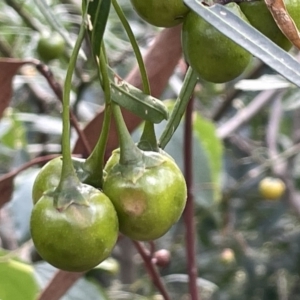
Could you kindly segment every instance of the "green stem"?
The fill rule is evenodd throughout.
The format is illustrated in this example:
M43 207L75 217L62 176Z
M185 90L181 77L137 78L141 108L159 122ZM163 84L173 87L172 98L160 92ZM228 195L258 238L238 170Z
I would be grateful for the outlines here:
M126 32L131 44L136 57L140 72L142 80L143 88L143 93L150 95L151 93L150 86L144 62L138 45L134 35L128 22L121 8L116 0L112 0L112 4ZM144 150L158 151L157 141L154 128L154 124L146 120L144 128L138 147Z
M136 57L139 68L141 75L144 93L149 95L151 94L149 81L143 59L138 45L134 35L128 22L122 10L117 1L118 0L112 0L112 3L115 10L124 28L129 39Z
M159 140L159 144L160 148L164 149L172 137L177 128L178 127L186 109L187 105L194 90L195 86L197 82L197 76L195 72L189 67L184 80L181 90L177 99L171 115L165 128Z
M142 153L138 148L133 141L124 121L120 108L118 105L112 103L112 108L114 117L116 122L118 134L120 145L120 164L122 165L126 165L135 164L141 160L142 158Z
M102 83L105 99L105 108L103 124L100 136L94 149L90 156L86 160L84 165L90 175L85 181L87 183L97 188L101 188L103 179L103 171L104 159L105 151L109 133L111 117L111 98L110 83L107 68L105 50L102 43L100 54L100 66L99 73L101 73L102 79Z
M58 187L58 191L62 189L63 181L68 177L72 177L76 180L77 178L75 170L73 166L71 153L70 140L70 117L69 112L70 94L72 82L72 77L75 67L77 58L83 41L85 37L85 21L83 21L80 28L79 34L72 53L67 71L66 77L64 85L63 96L63 108L62 117L63 121L62 144L62 170L61 179Z

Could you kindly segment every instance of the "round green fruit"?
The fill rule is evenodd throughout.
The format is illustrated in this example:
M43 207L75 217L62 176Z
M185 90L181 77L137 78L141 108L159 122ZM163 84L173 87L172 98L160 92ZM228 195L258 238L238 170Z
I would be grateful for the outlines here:
M43 259L52 265L60 269L73 272L81 272L86 271L96 266L102 261L109 256L117 240L118 234L118 221L115 209L108 197L98 190L88 185L82 184L79 190L84 199L87 201L88 205L81 205L73 203L63 209L57 209L54 204L54 198L45 194L36 204L33 208L31 216L30 225L31 235L37 251Z
M149 23L155 26L160 27L172 27L182 23L185 16L188 13L189 9L183 2L183 0L146 0L148 1L142 0L131 0L133 7L140 17Z
M62 157L58 157L51 160L46 164L43 167L38 174L34 182L32 190L32 195L33 203L36 204L46 191L53 191L58 185L60 181L62 169ZM85 174L82 168L83 164L85 160L83 159L73 157L72 160L75 169L78 177L83 181Z
M291 43L281 31L277 25L274 19L263 0L256 0L258 1L246 2L242 2L239 4L243 12L247 18L249 20L250 24L283 49L287 51L292 47ZM300 2L297 0L284 0L287 10L297 26L300 28Z
M281 179L277 178L269 177L265 177L267 178L262 179L259 184L259 191L263 198L271 200L275 200L281 197L285 191L286 187L284 182Z
M165 234L180 217L186 204L187 192L185 180L180 170L172 158L161 153L146 151L142 151L144 164L136 166L123 166L118 163L120 156L120 152L115 150L105 166L106 174L104 178L103 191L110 199L114 205L118 215L120 231L125 235L135 240L147 241L156 239Z
M50 34L52 35L42 35L39 39L37 46L37 52L41 59L46 62L59 58L64 53L65 47L65 40L58 33L54 32Z
M245 69L249 64L252 57L250 53L221 33L193 11L189 12L184 21L182 31L182 45L185 58L189 64L201 78L214 83L223 83L234 79L243 73ZM231 3L225 6L241 18L245 19L238 5L234 3Z

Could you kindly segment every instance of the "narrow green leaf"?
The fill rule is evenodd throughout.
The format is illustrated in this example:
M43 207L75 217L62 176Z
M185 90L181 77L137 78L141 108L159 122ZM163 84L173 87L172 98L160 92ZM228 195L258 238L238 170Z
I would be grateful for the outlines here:
M185 4L218 30L261 60L290 81L300 87L300 66L299 62L253 27L234 14L224 6L216 4L209 7L202 5L198 0L184 0Z
M222 160L223 148L221 140L217 137L215 125L210 121L203 118L196 112L193 119L194 132L198 140L206 154L210 168L211 178L211 187L213 191L214 199L216 201L220 199L221 185L220 178L222 167Z
M90 19L92 27L91 27L89 32L90 36L94 55L99 57L100 53L100 49L105 29L107 21L109 14L111 4L111 0L99 0L97 1L93 1L89 2L88 13L90 17ZM85 4L86 6L86 2L85 0Z
M168 111L163 102L149 95L145 94L140 90L119 78L110 68L109 71L109 75L111 82L111 95L112 101L135 114L144 120L149 121L153 123L159 123L163 120L168 118Z

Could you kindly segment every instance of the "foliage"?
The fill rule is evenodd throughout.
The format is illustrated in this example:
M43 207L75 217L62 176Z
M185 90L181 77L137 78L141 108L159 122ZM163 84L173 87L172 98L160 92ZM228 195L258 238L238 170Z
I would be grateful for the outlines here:
M300 297L299 285L300 229L299 158L299 96L300 76L297 50L293 47L288 54L221 5L205 6L194 0L183 1L195 12L222 33L247 50L255 57L242 75L229 83L213 84L200 78L188 86L184 61L176 59L176 49L180 47L179 39L162 41L170 33L180 35L177 29L160 29L143 22L132 8L130 1L118 0L144 57L154 52L150 62L145 59L152 95L148 96L147 85L132 70L136 63L136 54L114 6L97 11L99 2L104 5L111 1L94 1L91 20L105 36L92 35L84 41L78 56L72 80L71 99L72 111L79 125L79 130L72 126L71 141L75 154L86 157L97 142L103 118L102 110L107 95L103 75L99 77L95 52L100 56L100 45L104 43L110 68L107 75L111 81L112 101L124 107L123 114L127 127L136 142L140 139L143 124L136 114L144 120L156 123L155 131L161 142L167 141L165 151L171 155L186 176L191 171L189 195L194 198L194 211L197 277L195 282L200 300L279 299L296 299ZM50 280L63 275L54 268L41 260L30 240L29 222L32 205L32 184L43 164L61 152L61 115L62 86L82 19L82 2L73 0L25 1L0 1L0 84L3 94L0 98L0 205L0 245L5 251L0 257L0 277L5 279L0 285L0 299L7 300L17 298L20 291L29 299L35 299L37 293L46 293ZM73 284L70 290L63 280L55 283L65 294L62 299L74 299L75 295L87 299L161 299L156 278L160 279L172 299L184 299L191 293L188 275L191 270L186 249L190 241L186 229L187 219L185 214L166 235L153 242L142 244L121 237L110 258L85 274L69 275ZM62 36L66 44L63 55L43 65L29 57L38 58L36 51L40 35L54 31ZM286 192L279 200L268 201L259 194L259 183L265 176L280 177L286 185ZM188 89L193 89L190 138L193 146L189 149L188 129L189 108L183 107L176 117L171 115L179 101L190 99ZM118 145L115 128L112 124L105 155L105 160ZM162 268L154 254L157 249L166 249L170 255ZM179 128L165 132L170 120ZM90 144L88 148L78 135L83 133ZM21 287L17 290L10 288L12 283ZM13 62L6 58L21 59ZM192 165L188 168L189 154ZM166 61L154 59L161 56ZM165 45L157 50L157 45Z

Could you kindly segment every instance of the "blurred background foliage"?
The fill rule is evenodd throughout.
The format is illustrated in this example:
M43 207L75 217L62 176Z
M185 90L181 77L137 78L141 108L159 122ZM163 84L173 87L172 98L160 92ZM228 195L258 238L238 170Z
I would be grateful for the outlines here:
M300 299L300 228L299 215L290 200L300 201L297 189L275 201L264 200L258 193L258 182L267 175L274 175L273 163L269 163L270 151L267 139L276 101L280 103L280 117L277 121L276 146L282 154L295 144L294 136L296 132L295 119L299 115L300 95L299 90L275 74L271 69L255 60L241 78L227 84L213 84L199 80L195 92L194 145L193 151L195 210L197 226L197 259L201 299L240 300L291 300ZM31 67L24 67L13 80L13 97L0 122L0 174L4 174L38 156L59 153L61 133L60 104L45 80ZM23 58L39 58L36 49L40 33L57 30L66 40L68 45L63 56L48 63L57 80L63 81L72 47L80 24L81 1L71 0L12 0L0 1L0 57ZM13 199L0 210L0 239L3 250L0 259L0 277L5 278L9 274L14 282L23 282L23 289L34 290L43 288L54 273L54 268L41 261L30 242L29 219L31 208L31 187L39 168L30 168L15 178ZM113 256L76 283L63 299L160 299L145 271L142 261L135 252L130 252L130 259L124 260L124 247L131 247L127 240L121 241L114 251ZM188 299L188 284L185 248L185 234L183 224L181 220L170 232L156 242L157 249L167 249L172 256L168 265L159 268L172 299ZM78 119L83 126L90 121L103 104L100 87L97 80L95 67L86 42L84 49L88 59L79 58L72 93L72 105ZM110 64L123 78L134 66L135 60L130 44L113 9L111 9L105 37ZM257 111L252 119L224 141L218 138L218 130L241 111L246 111L251 101L265 90L269 83L269 89L275 90L273 100ZM126 15L143 52L148 48L153 38L161 30L143 22L132 9L129 0L119 0L120 4ZM184 75L179 66L172 76L162 96L171 107L179 92ZM182 123L166 149L182 168L183 128ZM287 171L295 187L300 185L299 159L296 154L286 157ZM217 117L218 108L228 99L233 100L221 117ZM5 288L0 280L0 299L5 300L17 300L17 296L8 293L1 297L1 291ZM164 122L156 126L157 134L163 131ZM140 132L139 127L133 135L137 140ZM22 280L32 275L35 282ZM74 143L77 137L74 131L71 137ZM221 194L213 183L221 185ZM45 2L50 8L45 10Z

